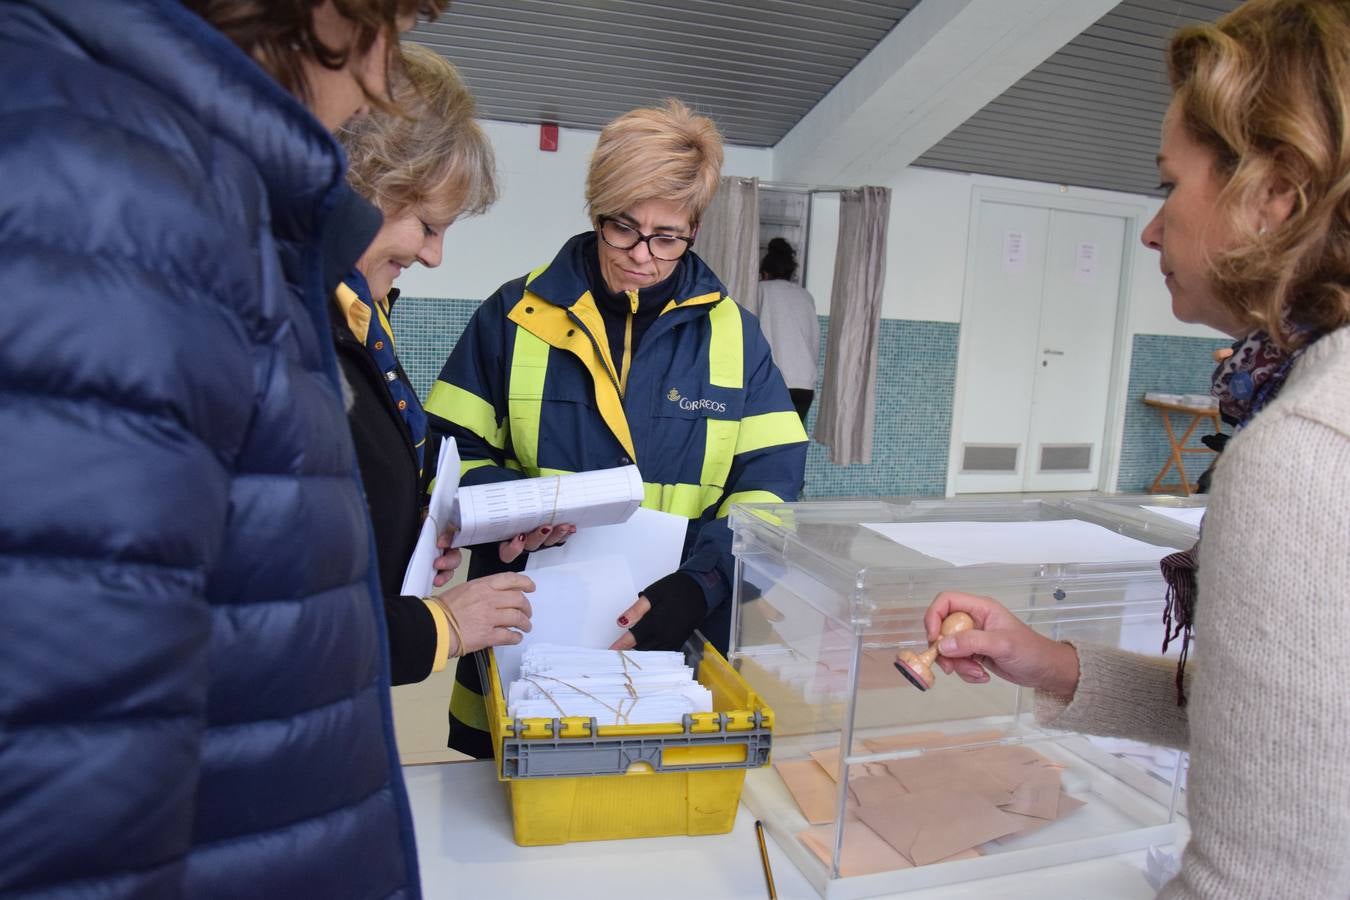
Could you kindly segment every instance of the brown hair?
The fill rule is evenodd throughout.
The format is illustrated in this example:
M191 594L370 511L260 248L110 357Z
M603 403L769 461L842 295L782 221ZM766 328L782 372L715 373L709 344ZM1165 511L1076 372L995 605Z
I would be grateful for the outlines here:
M1168 59L1175 106L1190 135L1214 152L1219 173L1228 180L1219 197L1220 210L1237 236L1236 246L1213 260L1211 277L1218 296L1244 324L1267 331L1286 348L1350 322L1350 4L1342 0L1251 0L1213 24L1180 29L1170 44ZM1255 208L1272 184L1291 186L1295 199L1289 219L1264 231L1239 211Z
M691 224L696 226L717 189L723 158L722 138L715 124L706 117L694 114L681 101L671 98L661 107L635 109L611 121L602 131L590 162L586 188L587 211L597 228L599 217L617 215L637 203L657 199L675 202L690 210Z
M400 113L377 112L355 119L337 133L349 156L348 180L355 189L390 216L414 206L427 206L438 220L482 213L497 199L493 148L475 119L475 100L454 66L436 52L414 44L400 49L401 65L391 81L391 96Z
M236 44L293 95L307 103L311 98L301 62L307 57L330 69L343 69L351 54L366 55L382 33L386 36L391 63L399 43L398 20L412 16L432 20L448 7L450 0L333 0L335 11L355 27L355 37L349 46L336 48L325 45L314 29L313 12L322 0L179 0L182 4L195 12ZM387 108L388 99L367 93L367 99L378 108Z

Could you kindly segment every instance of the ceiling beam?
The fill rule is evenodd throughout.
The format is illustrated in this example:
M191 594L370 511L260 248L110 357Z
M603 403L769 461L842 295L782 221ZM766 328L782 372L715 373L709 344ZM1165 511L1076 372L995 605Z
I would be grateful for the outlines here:
M792 128L774 148L774 180L798 183L875 183L897 173L1118 4L1118 0L922 0L881 42Z

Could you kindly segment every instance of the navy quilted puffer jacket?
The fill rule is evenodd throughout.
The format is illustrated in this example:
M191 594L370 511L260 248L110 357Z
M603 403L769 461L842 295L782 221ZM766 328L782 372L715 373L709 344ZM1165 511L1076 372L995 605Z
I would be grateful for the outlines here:
M367 516L329 342L321 244L345 198L341 152L315 119L220 34L171 0L0 0L0 730L0 896L409 898L418 894L411 824L393 740L384 633Z

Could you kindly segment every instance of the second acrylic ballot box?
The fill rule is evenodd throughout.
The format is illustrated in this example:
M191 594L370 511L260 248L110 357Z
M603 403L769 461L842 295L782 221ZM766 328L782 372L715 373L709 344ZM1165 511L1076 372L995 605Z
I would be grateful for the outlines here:
M987 684L968 684L937 669L927 692L913 686L894 666L898 652L928 649L922 615L939 592L950 590L994 597L1034 629L1053 639L1159 651L1165 592L1158 559L1191 544L1185 529L1155 526L1110 506L1014 499L826 502L739 506L732 510L737 584L731 662L750 687L776 711L773 766L749 775L744 800L823 897L862 897L1006 874L1173 843L1184 802L1178 752L1153 748L1131 755L1115 744L1039 724L1034 692L991 676Z

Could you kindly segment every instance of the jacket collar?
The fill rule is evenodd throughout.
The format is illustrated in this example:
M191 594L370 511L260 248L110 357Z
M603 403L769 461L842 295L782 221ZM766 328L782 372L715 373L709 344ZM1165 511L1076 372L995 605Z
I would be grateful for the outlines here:
M568 240L551 263L528 280L528 291L557 306L570 307L591 291L587 261L588 256L595 254L596 235L593 230L576 235ZM710 293L722 298L727 292L712 270L696 254L691 251L684 256L672 275L673 283L667 294L671 299L666 308L676 307L693 300L708 301Z

